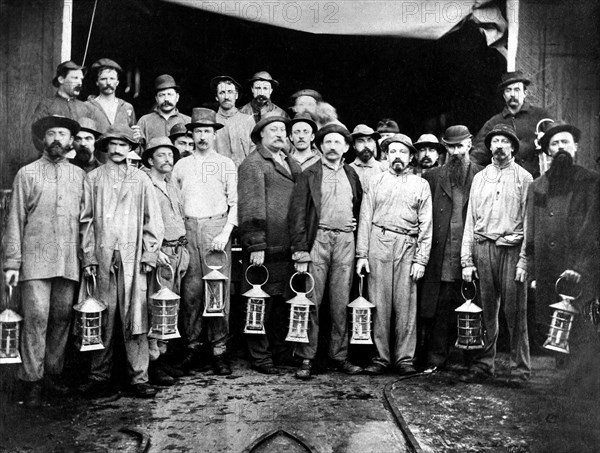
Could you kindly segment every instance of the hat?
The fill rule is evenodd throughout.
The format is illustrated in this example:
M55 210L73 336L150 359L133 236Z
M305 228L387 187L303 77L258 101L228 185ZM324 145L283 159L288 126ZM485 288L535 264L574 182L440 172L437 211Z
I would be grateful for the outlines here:
M312 129L313 133L317 134L318 128L310 113L306 112L299 112L301 113L297 113L291 121L291 127L295 124L300 122L304 122L310 125Z
M443 144L441 144L436 136L432 134L422 134L417 140L414 144L414 147L418 150L423 147L428 147L435 148L439 152L446 152L446 149Z
M178 123L171 127L168 138L172 141L181 136L190 136L189 132L186 127L184 123Z
M33 123L32 128L32 135L42 141L47 130L54 127L61 127L69 129L72 136L75 136L80 129L79 123L72 119L63 116L55 115L47 116L40 119Z
M399 127L396 121L389 119L385 119L387 120L382 120L378 122L377 127L377 132L382 133L400 133Z
M210 85L211 91L215 92L216 94L217 88L219 83L224 82L228 82L236 86L237 91L240 92L241 88L241 86L236 80L229 76L223 75L219 76L217 76L212 79L211 78Z
M358 124L354 129L351 135L352 135L352 139L354 140L360 137L368 136L372 137L376 140L377 140L381 137L380 136L379 132L375 131L371 128L368 126L364 124Z
M176 84L174 78L170 75L164 74L157 77L154 82L155 88L155 92L157 92L172 88L179 92L180 87Z
M569 124L562 120L558 120L551 125L546 131L540 140L540 144L542 149L544 153L548 154L548 149L549 143L552 137L558 133L563 132L568 132L572 134L574 142L578 143L580 139L581 133L579 129L574 126Z
M248 80L251 85L256 81L265 81L270 82L273 88L277 88L279 84L279 82L272 78L270 74L268 72L264 71L260 71L256 73L255 73L252 78Z
M337 133L342 135L345 139L348 145L352 145L352 137L349 131L344 125L335 123L331 123L322 127L317 133L315 139L315 145L320 149L321 144L325 136L331 133Z
M90 69L94 71L98 71L103 68L108 68L113 69L122 74L123 70L119 64L112 60L108 58L101 58L93 63L90 67Z
M260 120L256 124L252 130L250 136L253 143L257 144L261 141L260 133L265 126L271 123L276 122L284 122L286 129L286 131L289 135L291 124L290 120L288 118L281 116L277 111L271 111L273 112L268 112L262 116Z
M302 90L295 92L291 97L291 101L294 102L299 97L303 96L307 96L311 97L316 100L315 101L319 102L323 102L323 99L320 93L319 94L316 90L310 89L302 89Z
M111 139L116 139L124 141L130 144L132 150L138 147L138 142L134 139L133 135L133 131L130 127L126 126L112 126L96 141L96 148L103 152L107 152L107 148L108 144Z
M216 131L224 127L224 125L216 122L216 114L213 110L206 108L198 107L193 109L192 113L191 122L185 125L186 129L189 131L193 131L194 128L199 127L213 127L214 131Z
M90 133L94 135L95 139L99 139L97 138L101 136L101 133L96 129L97 127L96 123L93 119L86 117L81 117L83 118L79 118L78 122L80 126L80 131L85 131Z
M392 136L385 139L381 144L382 150L387 153L390 143L400 143L404 145L409 149L411 153L416 153L416 149L413 145L412 140L407 135L403 134L396 134Z
M464 140L472 137L471 133L467 127L463 125L455 125L447 128L442 138L442 142L447 145L451 145L458 144Z
M492 138L497 135L501 135L509 139L512 144L514 149L513 154L516 154L519 150L519 140L516 134L515 130L511 125L507 124L499 123L492 128L486 135L484 141L486 147L491 150L490 146Z
M83 67L77 64L72 61L67 61L60 63L57 67L55 76L52 80L52 85L57 88L59 87L58 77L66 77L69 71L78 70L83 70Z
M150 168L149 164L148 159L152 157L155 151L159 148L167 148L172 150L173 152L174 163L179 159L180 155L179 150L173 145L168 137L162 136L164 137L157 137L150 140L146 148L142 154L141 159L144 166Z
M521 70L516 70L518 71L504 73L501 77L501 81L498 86L498 90L501 91L507 86L514 83L521 82L526 86L527 86L532 82L525 77Z

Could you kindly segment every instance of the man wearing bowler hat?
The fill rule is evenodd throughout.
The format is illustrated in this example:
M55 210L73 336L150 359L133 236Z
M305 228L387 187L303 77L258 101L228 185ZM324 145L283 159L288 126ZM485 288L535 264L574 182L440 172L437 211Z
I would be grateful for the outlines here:
M364 124L359 124L354 129L352 133L353 142L356 153L356 158L350 165L356 172L360 179L362 187L366 187L370 178L382 172L387 171L388 168L385 162L376 161L376 156L379 149L379 145L377 141L380 137L379 133L368 126Z
M320 151L313 149L313 142L318 129L309 112L305 111L295 115L291 122L289 139L293 146L291 153L292 157L299 163L303 171L321 159Z
M271 101L271 97L273 90L279 86L279 82L271 77L269 73L265 71L258 71L249 81L253 99L247 104L240 109L241 112L253 116L256 123L260 120L264 114L271 113L275 113L285 118L289 118L286 112Z
M253 117L238 110L235 105L239 95L240 86L231 76L219 76L212 79L210 83L211 90L215 93L216 98L219 103L219 108L217 114L217 121L225 126L217 131L216 150L217 152L233 160L237 167L256 147L250 138L250 134L255 123Z
M73 144L75 152L75 155L70 162L88 173L102 164L99 161L96 157L95 146L95 142L101 135L97 129L96 122L90 118L84 117L79 119L80 129L75 136Z
M489 119L483 126L475 138L470 156L471 161L484 166L490 163L492 156L485 145L485 139L490 131L498 124L508 124L515 130L515 134L519 139L519 150L515 157L515 162L523 167L535 178L540 174L538 154L534 143L537 122L545 118L552 118L546 110L532 105L526 101L528 94L527 88L531 82L521 71L503 73L498 89L504 99L505 105L503 110Z
M446 152L446 148L441 144L436 136L432 134L422 134L414 144L417 151L415 162L415 173L423 175L428 171L440 165L439 158L440 160L440 155Z
M168 136L172 127L178 123L186 124L190 122L190 117L179 112L176 106L179 100L179 95L180 87L176 84L174 78L170 75L164 74L157 77L154 82L156 107L153 112L147 114L141 117L138 123L141 139L144 143L148 143L152 139L158 137Z
M3 248L5 252L3 267L7 284L14 287L20 283L22 295L22 309L24 320L21 342L22 367L19 371L19 378L25 382L25 405L30 406L40 406L43 385L48 392L63 394L67 389L56 380L62 372L71 316L72 303L80 276L78 255L79 235L79 214L83 192L84 171L68 163L65 156L80 125L72 119L56 116L49 116L36 121L32 127L33 136L42 137L44 146L42 157L18 171L13 184L12 198L3 239Z
M510 360L511 378L517 383L527 381L531 372L527 323L527 264L524 239L525 207L528 188L533 179L530 173L515 162L514 156L518 153L520 144L512 126L500 122L485 136L485 145L493 155L492 163L474 176L470 193L461 248L462 277L467 283L479 278L479 292L481 299L483 320L485 328L484 348L475 353L468 373L462 378L466 381L480 381L494 377L495 370L496 347L499 329L498 319L500 308L503 307L510 337L511 356Z
M178 149L180 158L186 157L192 154L195 148L194 142L190 132L183 123L176 123L170 130L169 134L169 138L174 146Z
M237 174L235 163L229 158L217 153L215 149L216 132L224 126L217 122L215 112L205 108L194 108L191 121L186 127L192 134L196 147L192 155L180 160L173 169L172 178L181 191L184 211L187 246L190 256L190 262L186 276L182 283L182 298L181 313L184 338L187 344L188 353L182 364L183 368L191 368L197 366L200 353L201 337L205 329L212 354L214 372L218 375L227 375L232 373L226 355L226 345L229 335L230 293L229 281L225 282L223 294L224 304L224 317L202 317L206 302L204 295L205 290L203 277L212 270L208 266L223 265L220 271L229 278L231 273L231 232L237 224Z

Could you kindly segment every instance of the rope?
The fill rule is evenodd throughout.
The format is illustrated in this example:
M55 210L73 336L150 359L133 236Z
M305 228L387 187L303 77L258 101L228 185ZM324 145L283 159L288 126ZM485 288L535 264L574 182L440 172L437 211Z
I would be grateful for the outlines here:
M91 19L85 48L84 55L82 63L82 66L85 65L88 49L91 37L91 34L93 26L95 16L98 0L95 0L94 5L93 11Z

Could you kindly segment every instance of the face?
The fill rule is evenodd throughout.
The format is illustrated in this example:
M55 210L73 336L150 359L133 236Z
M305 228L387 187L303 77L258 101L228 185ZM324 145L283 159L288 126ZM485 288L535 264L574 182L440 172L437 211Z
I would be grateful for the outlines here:
M235 106L235 102L238 98L238 94L236 86L234 84L227 82L222 82L218 84L217 89L216 98L219 103L220 107L224 110L229 110Z
M408 147L401 143L393 142L388 147L388 159L389 165L392 170L397 173L401 173L409 164L411 157L410 151Z
M462 157L468 153L471 148L472 144L472 138L468 138L456 144L447 144L445 145L449 155L452 156L458 156Z
M53 159L57 159L65 156L70 149L73 142L73 138L69 129L62 127L54 127L49 129L45 132L44 141L45 149L49 157Z
M117 70L112 69L103 69L98 75L96 84L99 89L100 93L107 95L114 94L119 83Z
M323 154L327 161L334 163L341 161L342 157L349 149L349 145L343 135L336 133L328 133L323 139L321 146L321 150Z
M294 111L297 113L307 111L313 114L316 114L317 102L313 97L309 96L298 96L295 101Z
M195 147L194 142L192 137L187 136L183 135L185 136L180 136L176 138L173 142L174 146L179 150L181 157L185 157L189 155L194 151Z
M94 135L86 131L81 130L76 134L74 141L74 147L77 153L77 157L81 160L88 161L91 157L95 149L95 139Z
M490 148L494 159L499 163L503 163L508 161L512 157L512 153L514 150L512 143L508 138L502 135L496 135L491 138L490 144Z
M166 113L170 113L176 106L179 99L179 95L175 89L169 88L158 92L155 97L156 102L162 112Z
M255 81L252 86L251 89L254 98L260 95L264 96L265 98L270 99L271 94L273 90L270 82L266 81Z
M311 143L315 137L312 128L308 123L302 122L298 122L293 124L291 130L290 139L293 144L298 151L304 151L310 148Z
M127 142L123 140L117 139L110 139L107 146L107 150L109 159L115 163L125 163L128 154L131 149L131 145Z
M423 146L417 150L417 159L419 164L421 168L431 168L437 163L439 156L438 150L436 148L429 146Z
M152 169L162 174L167 174L171 172L173 168L174 158L172 150L166 147L160 147L154 151L152 157L148 159L148 163L149 163Z
M508 107L514 110L520 110L527 95L527 90L522 82L518 82L509 85L505 87L503 93L503 97L505 102Z
M58 83L60 84L62 91L70 97L74 97L78 96L81 92L83 77L83 70L70 70L65 77L59 76L58 79Z
M380 132L380 143L387 138L391 137L396 134L393 132Z
M364 162L368 162L374 155L376 150L376 143L372 136L363 136L355 139L354 144L357 154L360 160Z
M286 128L284 123L279 121L275 121L266 125L262 130L260 134L261 135L262 143L265 147L273 151L279 151L285 147Z
M573 136L570 132L564 131L555 134L551 137L549 143L548 147L548 151L551 157L554 157L555 154L560 151L567 151L573 159L578 149L578 144L574 140Z
M214 128L210 127L197 127L193 129L193 140L195 144L195 148L201 152L207 151L213 148L214 143L216 135Z

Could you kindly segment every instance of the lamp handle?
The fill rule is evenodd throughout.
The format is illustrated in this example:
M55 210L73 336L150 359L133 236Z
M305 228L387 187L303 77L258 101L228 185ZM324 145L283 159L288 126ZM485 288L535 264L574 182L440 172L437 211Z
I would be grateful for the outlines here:
M296 272L291 276L290 280L289 285L291 289L294 293L299 294L301 293L304 294L310 293L314 289L315 283L313 276L308 272L302 272L304 273ZM294 289L293 284L293 280L295 276L302 274L306 275L310 278L311 282L311 287L309 290L305 291L301 291L299 292Z
M260 286L264 285L268 281L269 277L269 272L265 265L260 265L250 264L246 269L245 274L245 278L248 284L252 286L255 286L255 284L251 283L248 278L248 270L253 267L257 267L265 269L266 273L266 278L263 283L257 285Z
M90 276L93 283L93 290L95 290L96 286L96 276L93 274L91 274L86 281L86 292L89 297L91 297L93 296L93 292L91 292L89 286L90 280Z
M362 297L363 293L363 282L364 276L361 274L359 274L359 279L360 277L359 284L359 296Z
M160 274L158 267L156 270L156 278L158 285L162 288L166 286L161 283L159 274ZM174 280L175 276L174 275L174 271L171 265L169 264L167 264L167 266L170 271L172 279Z
M561 276L561 277L558 278L555 284L555 291L557 294L566 296L574 298L573 299L573 300L577 299L581 296L582 292L581 286L577 283L575 285L579 286L580 290L578 294L576 296L572 296L560 293L558 288L559 282L566 278Z
M224 258L224 263L219 266L210 265L208 264L208 260L205 260L206 264L206 266L212 270L217 270L221 269L226 266L227 262L228 262L227 253L223 250L212 250L207 253L206 257L207 257L212 254L221 253L223 254Z
M474 295L472 299L469 299L472 300L476 297L477 293L477 286L475 282L475 280L474 280L470 283L473 285L474 289ZM464 286L465 285L461 284L461 295L465 301L469 300L465 295L464 292Z
M12 300L13 288L12 286L7 284L6 286L7 288L8 297L6 303L6 309L10 309Z

